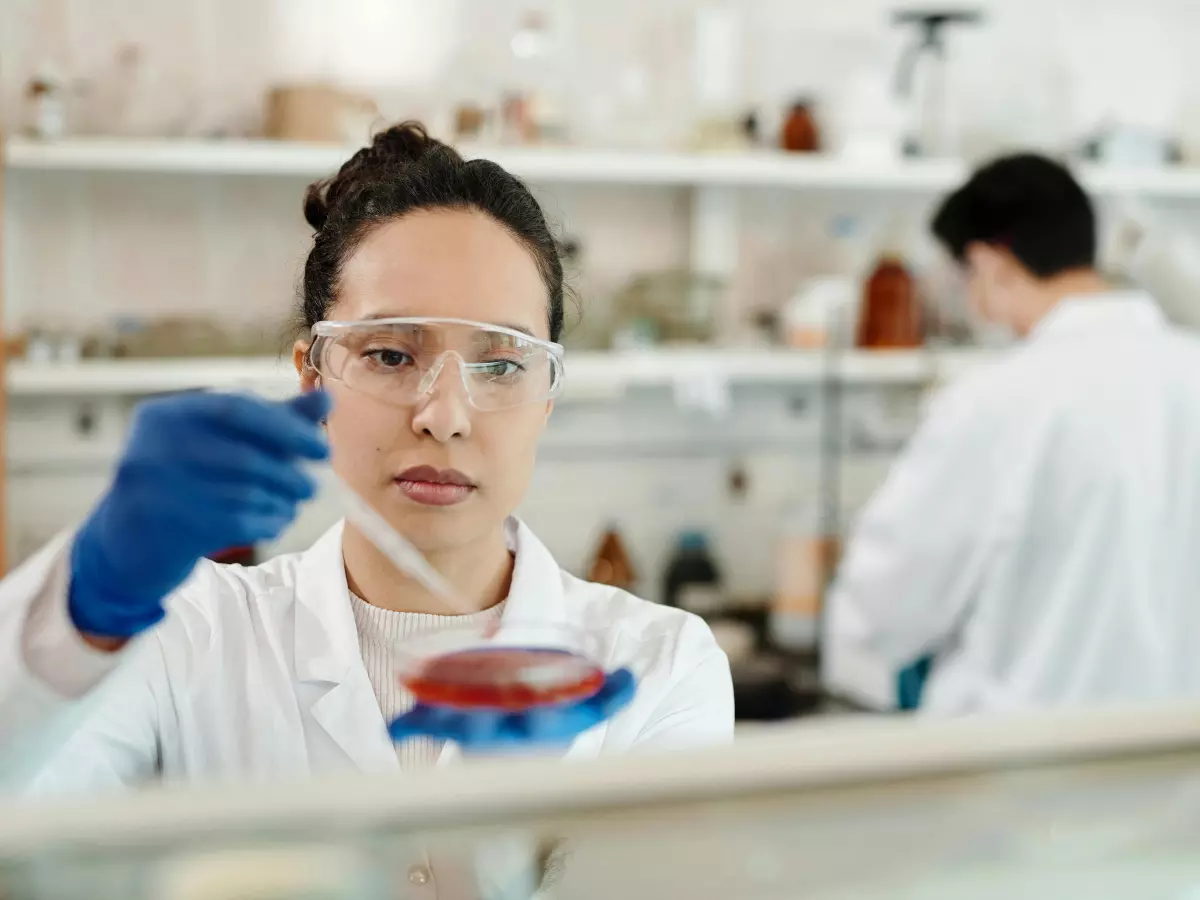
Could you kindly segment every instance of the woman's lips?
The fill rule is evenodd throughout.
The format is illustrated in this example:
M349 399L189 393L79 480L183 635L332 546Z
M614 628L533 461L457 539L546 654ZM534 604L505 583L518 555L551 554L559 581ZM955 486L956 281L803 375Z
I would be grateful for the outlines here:
M430 466L419 466L404 471L393 480L402 492L410 499L420 504L434 506L450 506L465 501L476 489L474 483L464 474L455 470L439 470Z

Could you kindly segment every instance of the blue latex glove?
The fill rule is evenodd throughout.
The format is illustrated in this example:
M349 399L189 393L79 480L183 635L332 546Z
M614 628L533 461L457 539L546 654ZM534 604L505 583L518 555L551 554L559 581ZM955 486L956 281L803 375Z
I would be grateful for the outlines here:
M316 391L285 402L271 402L250 396L208 393L180 394L147 402L137 409L124 453L111 486L76 536L70 559L69 613L78 630L95 636L130 638L164 618L163 600L188 577L198 560L231 547L249 545L277 537L295 517L298 504L314 495L317 485L300 467L301 461L326 459L329 448L319 423L329 413L329 397Z
M630 703L636 691L636 683L631 670L623 668L609 674L599 692L588 699L573 704L539 707L520 713L474 710L466 711L420 704L394 721L388 730L396 743L418 735L453 741L469 751L489 751L566 746L580 734L612 717Z

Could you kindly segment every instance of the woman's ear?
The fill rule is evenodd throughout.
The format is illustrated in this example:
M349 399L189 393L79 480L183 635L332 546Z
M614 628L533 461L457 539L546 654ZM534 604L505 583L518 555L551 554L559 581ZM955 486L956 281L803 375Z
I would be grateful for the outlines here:
M302 340L297 340L293 347L293 362L299 377L301 391L306 393L318 389L320 385L320 377L315 368L309 364L309 342Z

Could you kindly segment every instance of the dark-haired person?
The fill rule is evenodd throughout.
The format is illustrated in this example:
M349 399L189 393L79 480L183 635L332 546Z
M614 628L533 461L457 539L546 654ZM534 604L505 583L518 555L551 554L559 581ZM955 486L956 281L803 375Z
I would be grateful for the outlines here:
M345 769L385 772L420 768L454 756L455 740L514 745L550 742L572 757L727 741L733 733L732 689L727 661L701 619L565 574L534 534L512 517L531 478L537 444L562 384L563 273L554 240L539 205L520 181L490 161L468 161L409 122L380 134L332 178L309 189L304 211L316 234L304 270L301 310L307 333L294 347L302 394L288 404L230 395L200 394L155 400L138 410L115 478L89 519L0 583L0 751L10 788L41 793L136 783L148 779L276 778ZM395 680L396 650L409 636L465 623L436 598L403 576L350 524L338 524L307 551L251 568L213 564L202 557L220 548L274 539L315 489L303 464L328 456L337 472L415 544L477 610L466 622L556 623L593 632L610 675L597 695L580 703L521 715L445 720L402 693Z
M1095 218L1090 200L1065 168L1043 157L1024 155L1001 159L983 168L941 205L932 231L963 269L976 310L1023 338L1002 360L953 384L936 399L913 440L857 523L831 596L824 642L825 680L834 689L881 707L894 705L896 676L920 660L929 662L920 708L938 714L1151 701L1200 695L1200 601L1200 342L1168 326L1151 296L1135 290L1116 290L1097 271Z

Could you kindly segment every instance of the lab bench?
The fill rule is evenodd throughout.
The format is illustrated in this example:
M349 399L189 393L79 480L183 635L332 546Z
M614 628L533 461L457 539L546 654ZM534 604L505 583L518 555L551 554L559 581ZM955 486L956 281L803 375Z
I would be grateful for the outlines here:
M299 784L196 786L0 808L0 893L6 900L303 898L330 900L393 898L591 900L661 900L671 898L771 900L989 900L993 898L1123 900L1194 897L1200 888L1200 719L1194 705L940 722L919 718L824 718L748 732L731 747L672 754L642 754L567 765L544 759L479 761L413 776L339 778Z

